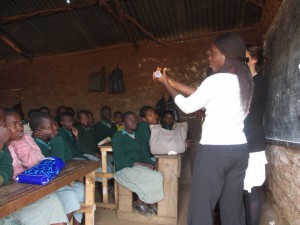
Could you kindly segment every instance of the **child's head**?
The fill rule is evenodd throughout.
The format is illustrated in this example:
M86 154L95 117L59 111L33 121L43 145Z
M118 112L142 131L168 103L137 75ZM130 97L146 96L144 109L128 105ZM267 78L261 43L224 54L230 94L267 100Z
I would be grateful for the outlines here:
M7 128L11 131L10 140L21 140L24 134L24 129L21 117L17 111L13 109L6 109L4 110L5 116L5 124Z
M88 124L89 126L93 126L94 124L94 120L93 113L90 111L86 111L87 116L88 120Z
M143 106L140 110L140 117L141 117L143 121L145 121L149 124L157 124L158 120L158 117L153 107L151 106Z
M110 107L106 106L105 106L101 108L101 118L105 120L110 121L111 117L111 111Z
M56 134L57 132L57 125L54 119L50 114L41 112L36 112L31 115L29 122L30 128L33 130L31 131L36 131L41 129L44 130L44 129L47 130L51 131L51 134Z
M64 106L59 106L57 109L57 113L58 115L66 111L66 107Z
M72 114L68 112L63 112L65 113L60 114L60 122L62 126L63 127L68 130L72 130L73 124L74 126L74 121L73 116Z
M50 109L46 106L41 106L38 111L41 112L50 114Z
M122 118L123 114L122 116L122 112L118 111L116 111L113 116L114 120L116 124L121 125L123 121Z
M82 110L81 110L77 112L77 117L78 121L82 126L87 127L89 122L86 111Z
M162 121L165 125L170 126L172 127L174 124L175 120L175 116L173 112L174 111L168 110L166 111L164 112L166 113L164 113Z
M31 115L40 111L37 109L30 109L27 114L28 119L30 119Z
M75 112L73 108L71 107L66 107L66 112L70 113L72 116L73 119L75 115Z
M137 117L133 112L129 111L123 114L123 118L125 129L128 131L134 131L137 127L138 122Z

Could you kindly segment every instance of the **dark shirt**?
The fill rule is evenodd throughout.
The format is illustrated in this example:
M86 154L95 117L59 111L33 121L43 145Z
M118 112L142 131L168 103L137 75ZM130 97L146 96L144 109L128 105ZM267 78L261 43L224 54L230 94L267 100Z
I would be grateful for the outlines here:
M78 129L78 134L80 149L81 150L83 154L89 154L95 156L97 155L95 154L99 154L99 151L97 143L95 137L95 133L93 127L85 127L80 124L75 127Z
M253 77L254 85L254 89L253 98L250 107L249 113L245 119L244 124L245 125L244 130L247 139L248 145L250 152L256 152L264 150L266 145L265 140L265 134L263 122L263 118L266 106L268 89L266 78L259 74L258 74Z
M85 159L87 159L84 155L83 157L83 152L81 151L79 142L76 140L71 131L68 130L63 127L62 127L58 129L58 131L59 135L63 138L64 144L65 149L66 149L70 152L72 152L73 157Z
M112 138L115 133L117 130L116 124L110 121L100 120L95 126L96 141L99 142L108 137Z

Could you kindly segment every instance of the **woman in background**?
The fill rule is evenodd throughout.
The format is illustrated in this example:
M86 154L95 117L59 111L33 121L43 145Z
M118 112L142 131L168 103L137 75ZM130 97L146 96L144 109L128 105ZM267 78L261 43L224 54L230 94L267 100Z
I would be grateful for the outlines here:
M262 186L265 180L265 166L267 163L265 152L265 135L263 123L263 116L265 111L267 99L267 91L268 91L266 79L262 75L263 57L261 48L253 45L247 45L246 55L249 59L248 65L254 82L254 91L249 113L244 122L244 130L247 140L250 153L244 184L244 196L245 206L247 225L259 225L261 212L262 192Z

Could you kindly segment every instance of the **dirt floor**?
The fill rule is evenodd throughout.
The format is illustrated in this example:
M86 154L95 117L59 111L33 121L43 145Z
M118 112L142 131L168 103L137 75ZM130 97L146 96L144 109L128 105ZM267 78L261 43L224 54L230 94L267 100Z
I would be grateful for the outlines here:
M150 225L151 223L136 222L127 220L122 220L117 218L116 210L105 209L101 208L97 208L96 212L95 221L95 225L124 225L128 224L133 225L145 225L149 224ZM187 211L189 198L190 188L190 183L186 183L184 184L180 184L179 195L179 216L178 225L186 225L187 217ZM273 210L271 206L271 203L266 196L265 194L264 199L264 203L262 209L262 216L260 225L272 225L272 221L275 221L275 216ZM215 225L219 225L218 221L217 223L216 221Z

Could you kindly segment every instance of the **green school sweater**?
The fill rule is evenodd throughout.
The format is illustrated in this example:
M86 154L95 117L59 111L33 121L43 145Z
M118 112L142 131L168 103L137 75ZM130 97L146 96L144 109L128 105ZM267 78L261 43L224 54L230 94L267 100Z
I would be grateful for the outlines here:
M129 136L124 129L115 133L115 134L112 139L112 144L113 150L114 160L116 171L116 172L121 170L126 167L132 167L134 162L138 162L149 163L153 165L154 163L148 155L140 135L138 134L140 133L135 132L135 137L134 139Z
M150 127L148 123L144 121L143 121L139 123L137 128L136 131L137 132L138 132L141 137L142 140L145 146L146 151L149 157L151 157L153 156L150 150L150 146L149 143L151 135L151 132Z
M95 156L98 152L98 154L100 153L98 148L97 143L95 139L95 133L93 128L91 127L84 127L80 124L75 127L78 129L78 136L80 148L84 155L85 154L89 154Z
M59 134L63 139L65 150L66 148L68 152L72 152L73 157L81 158L83 159L87 159L83 154L81 151L79 142L76 140L71 131L68 130L63 127L59 128L58 131Z
M108 137L112 138L115 133L116 131L117 133L117 128L116 124L110 121L102 120L101 120L94 126L95 130L96 138L97 143L104 139Z
M4 184L9 182L12 179L13 173L12 159L9 151L7 146L5 144L3 148L0 152L0 186Z
M66 162L70 161L73 157L72 151L69 149L65 148L65 145L63 139L60 135L58 135L50 139L49 143L46 143L40 139L34 137L34 139L37 144L45 157L56 156L60 158L65 162Z

